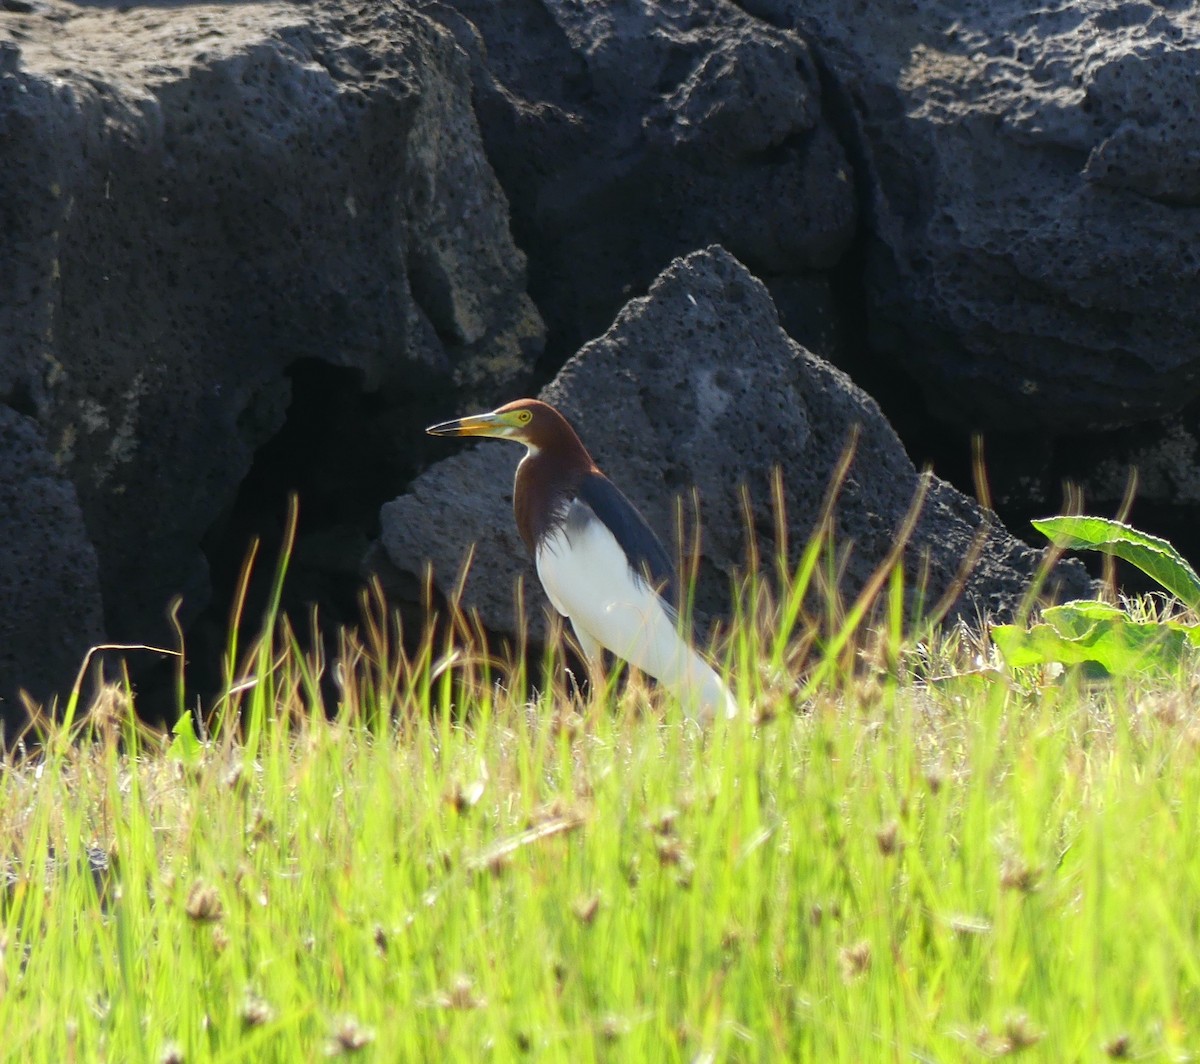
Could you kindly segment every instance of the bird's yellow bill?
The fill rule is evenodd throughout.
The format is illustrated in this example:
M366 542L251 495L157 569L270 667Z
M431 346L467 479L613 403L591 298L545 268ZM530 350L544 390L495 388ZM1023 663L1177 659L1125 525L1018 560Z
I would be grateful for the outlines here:
M437 436L506 436L517 426L505 415L497 413L486 413L452 420L433 425L426 429L426 433Z

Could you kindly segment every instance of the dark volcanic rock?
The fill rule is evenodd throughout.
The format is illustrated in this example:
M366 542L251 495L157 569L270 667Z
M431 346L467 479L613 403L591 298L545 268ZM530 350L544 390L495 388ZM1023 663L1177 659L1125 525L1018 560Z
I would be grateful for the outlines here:
M45 699L65 679L72 680L88 648L100 642L103 633L100 589L95 551L89 541L73 485L64 476L45 447L43 436L33 421L0 404L0 510L4 532L0 540L0 737L6 724L16 724L24 718L16 700L21 686L37 699Z
M1022 0L921 0L902 6L876 6L833 0L748 0L746 7L783 25L800 25L842 90L857 129L864 179L871 189L869 288L876 346L904 360L941 418L973 428L1065 432L1098 431L1159 417L1200 396L1200 82L1200 10L1194 5L1107 0L1088 4L1065 0L1031 6Z
M1200 504L1200 409L1194 404L1181 412L1151 424L1118 431L1082 441L1070 472L1073 481L1082 489L1089 512L1112 513L1117 511L1129 486L1131 469L1136 470L1136 515L1140 507L1149 506L1160 519L1183 514L1184 527L1170 530L1170 538L1178 546L1193 550L1196 544L1195 513Z
M37 423L57 470L74 485L98 558L109 637L154 642L167 600L181 590L189 611L204 603L209 584L200 539L231 501L256 451L281 425L290 400L288 368L312 360L357 372L365 389L477 394L524 379L541 347L542 324L525 291L524 258L511 242L506 201L484 157L471 104L467 59L447 32L415 11L379 0L347 4L177 4L95 8L44 0L24 14L0 14L0 402ZM25 526L44 504L32 479L4 524ZM95 625L63 616L64 633ZM38 675L42 664L13 662Z
M838 262L854 233L855 211L849 163L822 109L822 90L809 50L800 36L754 19L724 0L672 0L662 3L579 3L572 0L450 0L425 6L472 53L476 102L489 158L512 203L516 239L531 257L530 288L548 322L553 349L564 356L606 327L631 293L641 291L674 256L719 241L763 278L823 270Z
M746 561L741 489L749 489L758 544L768 558L772 553L771 470L781 468L786 495L789 543L794 553L808 540L832 475L856 425L859 431L857 452L835 513L836 543L853 546L842 591L855 594L889 550L921 479L874 401L838 371L785 336L765 287L722 248L711 248L675 262L654 282L647 297L630 302L604 336L585 346L541 395L571 418L591 452L666 540L676 525L676 496L698 488L704 532L697 607L708 614L728 609L728 576ZM511 634L515 628L513 581L524 576L530 602L543 603L537 581L513 526L510 485L520 449L500 441L486 441L433 467L415 481L409 493L382 508L382 541L393 565L419 575L427 558L443 591L451 588L472 545L475 554L463 601L493 629ZM928 557L927 598L932 602L952 585L975 536L990 524L980 562L970 574L954 612L972 621L981 613L1001 617L1015 610L1042 555L1014 539L975 503L932 476L929 494L907 557L911 573ZM1088 594L1091 585L1080 564L1070 561L1055 571L1062 592Z

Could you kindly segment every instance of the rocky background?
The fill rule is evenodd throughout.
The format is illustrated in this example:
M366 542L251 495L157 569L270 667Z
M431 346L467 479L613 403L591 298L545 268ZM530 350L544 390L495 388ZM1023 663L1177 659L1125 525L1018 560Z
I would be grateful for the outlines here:
M701 605L719 614L725 577L744 555L736 481L761 500L772 463L783 465L793 543L810 529L825 473L853 423L863 427L838 530L857 543L851 583L882 555L925 461L937 469L920 532L932 583L944 582L981 528L990 549L956 608L961 615L1010 609L1038 559L969 499L969 436L982 432L999 517L1022 536L1029 516L1058 509L1064 477L1083 485L1089 512L1113 513L1136 464L1142 492L1133 519L1196 556L1200 473L1200 12L1182 2L945 0L874 4L829 0L551 0L185 4L2 0L0 25L0 718L18 720L17 688L42 698L69 684L87 647L101 641L173 644L165 609L177 593L197 667L226 624L230 588L252 535L275 545L288 491L300 491L303 517L291 591L296 605L316 600L329 623L352 620L365 565L384 568L398 601L417 601L425 558L445 581L475 534L486 544L471 594L497 632L512 624L505 588L526 566L503 507L516 452L497 442L466 451L422 435L424 424L543 389L574 418L601 461L664 534L673 528L674 494L698 485L705 532ZM1087 588L1080 568L1062 568L1063 591Z

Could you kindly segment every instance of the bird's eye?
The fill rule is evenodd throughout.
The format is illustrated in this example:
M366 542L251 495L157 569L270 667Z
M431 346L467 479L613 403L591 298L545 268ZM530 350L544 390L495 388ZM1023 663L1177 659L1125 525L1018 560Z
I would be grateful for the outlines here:
M528 410L520 411L519 420L523 425L529 423L532 417L532 413Z

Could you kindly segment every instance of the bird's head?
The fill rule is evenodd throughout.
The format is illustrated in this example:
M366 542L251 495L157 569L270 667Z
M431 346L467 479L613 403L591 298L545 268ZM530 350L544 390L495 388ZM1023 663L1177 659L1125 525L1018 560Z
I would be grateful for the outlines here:
M508 439L524 444L532 454L545 450L584 450L577 435L564 417L553 407L539 400L525 398L509 403L489 413L464 417L430 426L426 431L431 435L489 437Z

